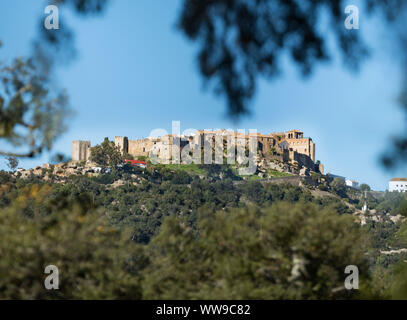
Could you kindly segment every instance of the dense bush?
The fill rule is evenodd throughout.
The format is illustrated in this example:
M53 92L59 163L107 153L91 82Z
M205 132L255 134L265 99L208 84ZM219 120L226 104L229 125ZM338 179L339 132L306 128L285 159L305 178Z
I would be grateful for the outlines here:
M252 208L224 211L213 214L207 214L198 220L198 237L187 224L174 218L167 218L159 235L153 239L148 250L152 262L144 273L143 290L145 298L152 299L316 299L350 298L358 292L343 289L345 265L358 265L362 275L367 273L361 241L362 235L355 226L352 218L348 216L338 216L333 210L321 209L314 205L306 204L291 205L287 203L280 203L268 209L260 210Z
M49 188L45 186L41 188L35 186L26 190L26 194L18 197L12 206L0 211L0 235L2 240L0 244L0 299L102 299L141 298L140 280L138 270L143 264L144 259L138 247L131 241L129 235L111 226L100 210L89 209L89 199L71 203L69 207L62 209L48 202L49 213L44 215L40 203L47 202L51 192ZM43 269L48 265L58 266L60 283L58 290L46 290L44 286L44 280L46 276ZM32 215L28 217L20 214L28 208Z

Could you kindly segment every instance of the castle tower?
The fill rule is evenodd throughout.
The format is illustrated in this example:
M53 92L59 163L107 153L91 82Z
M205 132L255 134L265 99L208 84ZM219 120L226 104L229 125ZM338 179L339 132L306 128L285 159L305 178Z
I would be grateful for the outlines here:
M311 138L304 138L303 133L302 131L296 130L290 130L285 133L285 137L286 145L283 145L283 148L287 148L292 149L296 152L300 154L308 156L315 164L315 144L312 140Z
M303 139L303 132L298 130L289 130L291 131L287 131L285 134L286 139Z
M90 141L89 141L75 140L77 141L72 141L72 161L86 161L89 159L90 155L90 151L91 145Z
M309 139L309 145L310 143L309 150L311 160L315 163L315 143L311 140L313 139Z
M128 139L127 137L119 136L115 136L114 138L114 142L117 147L119 147L119 148L122 153L123 154L127 154L129 150L129 144Z

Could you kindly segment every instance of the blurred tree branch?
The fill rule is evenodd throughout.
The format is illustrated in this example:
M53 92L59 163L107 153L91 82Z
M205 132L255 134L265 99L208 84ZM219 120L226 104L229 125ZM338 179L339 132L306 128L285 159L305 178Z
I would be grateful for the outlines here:
M345 29L344 25L346 1L340 0L273 0L258 0L254 1L238 0L185 0L178 23L180 30L190 39L198 43L200 47L198 58L201 75L205 80L214 82L216 92L225 96L231 117L237 117L248 112L250 102L255 92L258 77L274 78L279 74L282 56L288 54L304 75L309 75L317 63L330 59L327 43L330 31L334 36L342 54L345 65L356 71L368 51L360 36L360 32ZM400 8L403 3L399 0L380 1L374 0L367 0L367 8L370 13L379 8L387 13L386 17L391 18L390 13L396 14L389 8ZM323 14L328 15L330 22L330 30L323 29L318 22Z
M272 79L280 75L281 57L287 53L305 76L310 75L316 65L332 58L326 45L331 32L342 54L344 64L352 70L357 70L361 62L369 53L357 30L347 30L344 26L345 15L344 10L348 3L343 0L184 0L177 23L180 31L200 46L198 59L201 75L205 81L213 83L216 93L225 97L230 117L237 118L249 112L251 101L256 91L258 77ZM51 61L52 50L44 50L47 45L59 52L58 59L65 54L65 60L68 52L74 56L73 32L66 26L63 32L55 33L41 28L40 37L36 43L37 50L48 55L47 60ZM395 21L405 7L405 0L364 0L367 14L381 14L386 21ZM53 0L55 5L65 5L81 16L93 16L103 13L107 7L109 0ZM318 23L323 14L329 18L329 29L324 28Z
M54 140L64 132L66 128L65 124L66 118L69 113L68 106L68 99L65 91L59 91L53 87L50 78L41 74L36 67L33 59L16 58L10 65L0 64L0 82L2 86L0 90L0 139L11 145L12 151L0 150L0 155L16 157L33 157L41 152L45 149L51 149ZM15 151L15 149L24 149L21 151Z
M357 70L363 60L368 54L367 48L361 38L361 33L354 30L347 30L343 25L345 17L344 10L347 3L343 0L217 0L184 0L177 22L180 31L199 45L198 61L201 75L206 83L213 84L216 93L222 95L226 100L230 116L235 119L250 112L250 104L256 91L257 83L260 77L274 80L281 72L281 58L285 55L290 56L293 62L301 71L304 76L310 75L317 64L329 60L331 56L327 44L329 36L333 35L340 50L345 65L352 70ZM74 34L65 22L57 33L43 28L42 19L38 38L34 42L34 57L38 70L45 76L49 75L55 65L70 61L75 55ZM366 13L381 15L387 23L399 20L401 13L405 12L406 2L402 0L364 0ZM73 12L84 17L100 15L106 10L109 0L54 0L49 3L70 8ZM328 17L328 28L322 28L319 21L322 16ZM22 121L13 123L22 125ZM17 98L26 95L22 93Z

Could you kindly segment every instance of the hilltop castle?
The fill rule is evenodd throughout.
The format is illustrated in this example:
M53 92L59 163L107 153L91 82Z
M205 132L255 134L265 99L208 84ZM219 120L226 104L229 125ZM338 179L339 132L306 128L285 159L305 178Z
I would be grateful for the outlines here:
M205 143L209 143L213 146L216 139L225 142L229 139L233 139L237 145L242 144L247 145L249 140L255 138L257 141L257 152L265 158L276 159L282 162L297 164L316 171L323 171L323 166L318 164L318 168L315 167L315 144L310 137L303 138L303 132L296 130L292 130L285 132L265 134L255 133L246 134L238 132L233 132L222 129L223 130L209 131L201 130L189 136L168 134L161 137L153 138L152 137L136 140L130 140L126 137L122 136L118 136L114 137L114 143L123 153L132 155L134 157L145 156L149 156L152 152L160 158L166 159L168 164L174 152L174 147L178 147L179 154L185 146L189 144L190 150ZM72 142L72 161L79 161L88 160L90 156L90 150L91 146L90 141L85 141L77 140Z

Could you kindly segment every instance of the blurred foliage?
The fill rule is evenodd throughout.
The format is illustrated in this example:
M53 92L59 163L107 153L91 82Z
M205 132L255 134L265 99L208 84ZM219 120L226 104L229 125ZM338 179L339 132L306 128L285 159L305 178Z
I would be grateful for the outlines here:
M56 153L52 155L50 159L50 163L56 164L59 163L66 163L70 161L71 159L72 158L62 153Z
M391 297L395 299L407 299L407 276L406 278L407 272L407 254L404 254L404 258L395 265L393 269L394 275L394 279L391 285ZM401 238L405 245L407 244L407 224L405 221L397 234Z
M34 59L16 58L10 65L0 61L0 82L2 85L0 91L0 137L1 141L8 143L10 150L0 150L1 155L16 157L32 157L40 153L45 149L50 150L56 138L60 136L66 129L66 122L69 114L68 103L68 98L65 92L55 89L48 76L39 72L38 67Z
M218 212L214 215L207 213L198 218L197 234L183 222L172 218L166 220L159 235L152 240L149 253L151 264L145 274L144 287L145 298L152 299L329 299L354 297L355 292L343 289L345 265L358 265L362 276L365 272L366 265L362 248L362 236L350 216L338 216L334 211L327 209L320 209L314 205L280 203L263 210L251 208Z
M0 298L55 299L156 298L267 299L271 298L312 299L365 298L390 297L390 291L393 266L401 262L402 256L380 254L380 250L404 246L404 240L396 235L400 225L392 222L370 222L361 229L350 214L346 200L333 195L315 196L306 188L285 184L271 184L228 178L220 179L231 169L227 166L218 168L199 175L161 166L149 165L145 170L129 165L95 177L83 175L71 176L62 184L54 177L44 179L53 169L45 169L42 176L31 175L24 179L0 170L0 256ZM344 266L355 263L359 268L361 279L361 292L343 290ZM58 266L60 273L60 290L51 291L43 289L44 267L50 264ZM390 193L377 200L379 205L389 200ZM123 185L113 188L112 183L119 180L124 181Z
M233 116L239 116L249 111L249 104L255 93L258 77L274 78L281 73L282 57L287 54L304 75L309 75L317 64L330 59L331 55L328 44L328 39L334 39L346 65L352 70L357 70L360 63L367 55L368 51L359 32L348 31L343 25L345 17L344 10L348 3L344 0L331 0L327 1L301 0L288 1L282 0L271 1L267 0L250 1L240 0L217 0L213 1L199 0L185 0L178 21L179 28L188 38L198 43L199 47L198 59L201 75L205 80L213 82L216 92L226 97L229 113ZM379 13L384 17L383 21L394 21L405 8L405 1L401 0L384 1L380 0L366 0L361 4L366 4L367 13ZM327 18L327 27L321 25L322 16Z
M201 75L206 82L212 82L216 93L223 95L226 99L229 113L232 117L238 117L249 112L251 101L256 91L258 79L262 77L273 79L281 74L282 57L287 54L304 75L309 75L318 63L326 62L332 56L328 42L332 38L342 55L344 63L351 70L357 70L361 62L368 54L368 48L361 37L361 33L347 30L343 25L345 17L344 9L348 3L344 0L295 0L291 1L279 0L272 1L268 0L249 1L241 0L184 0L177 21L178 28L187 38L195 42L200 46L197 57ZM56 63L62 63L72 60L76 53L74 42L74 34L66 20L57 34L42 27L43 21L41 16L39 34L34 42L35 56L44 63L45 69L50 69ZM396 30L395 21L402 20L402 14L405 10L405 0L366 0L361 3L366 13L379 15L383 22L391 22ZM61 7L65 6L82 17L101 15L108 8L109 0L54 0L53 3ZM321 25L322 17L327 18L327 27Z
M366 191L370 191L371 189L369 185L364 183L360 185L359 190L362 192Z
M16 157L8 157L6 158L7 162L6 163L8 168L12 171L13 171L18 167L19 161Z
M344 179L342 178L334 178L330 185L334 192L340 196L344 197L346 194L346 184Z
M140 261L144 261L141 251L130 239L129 234L120 231L109 224L102 211L89 208L89 199L81 198L64 208L50 200L51 187L35 185L24 189L11 206L0 211L0 273L0 299L116 299L141 298L141 293L138 272ZM60 281L60 290L45 290L44 285L44 268L51 264L59 267ZM20 214L29 211L30 215Z

